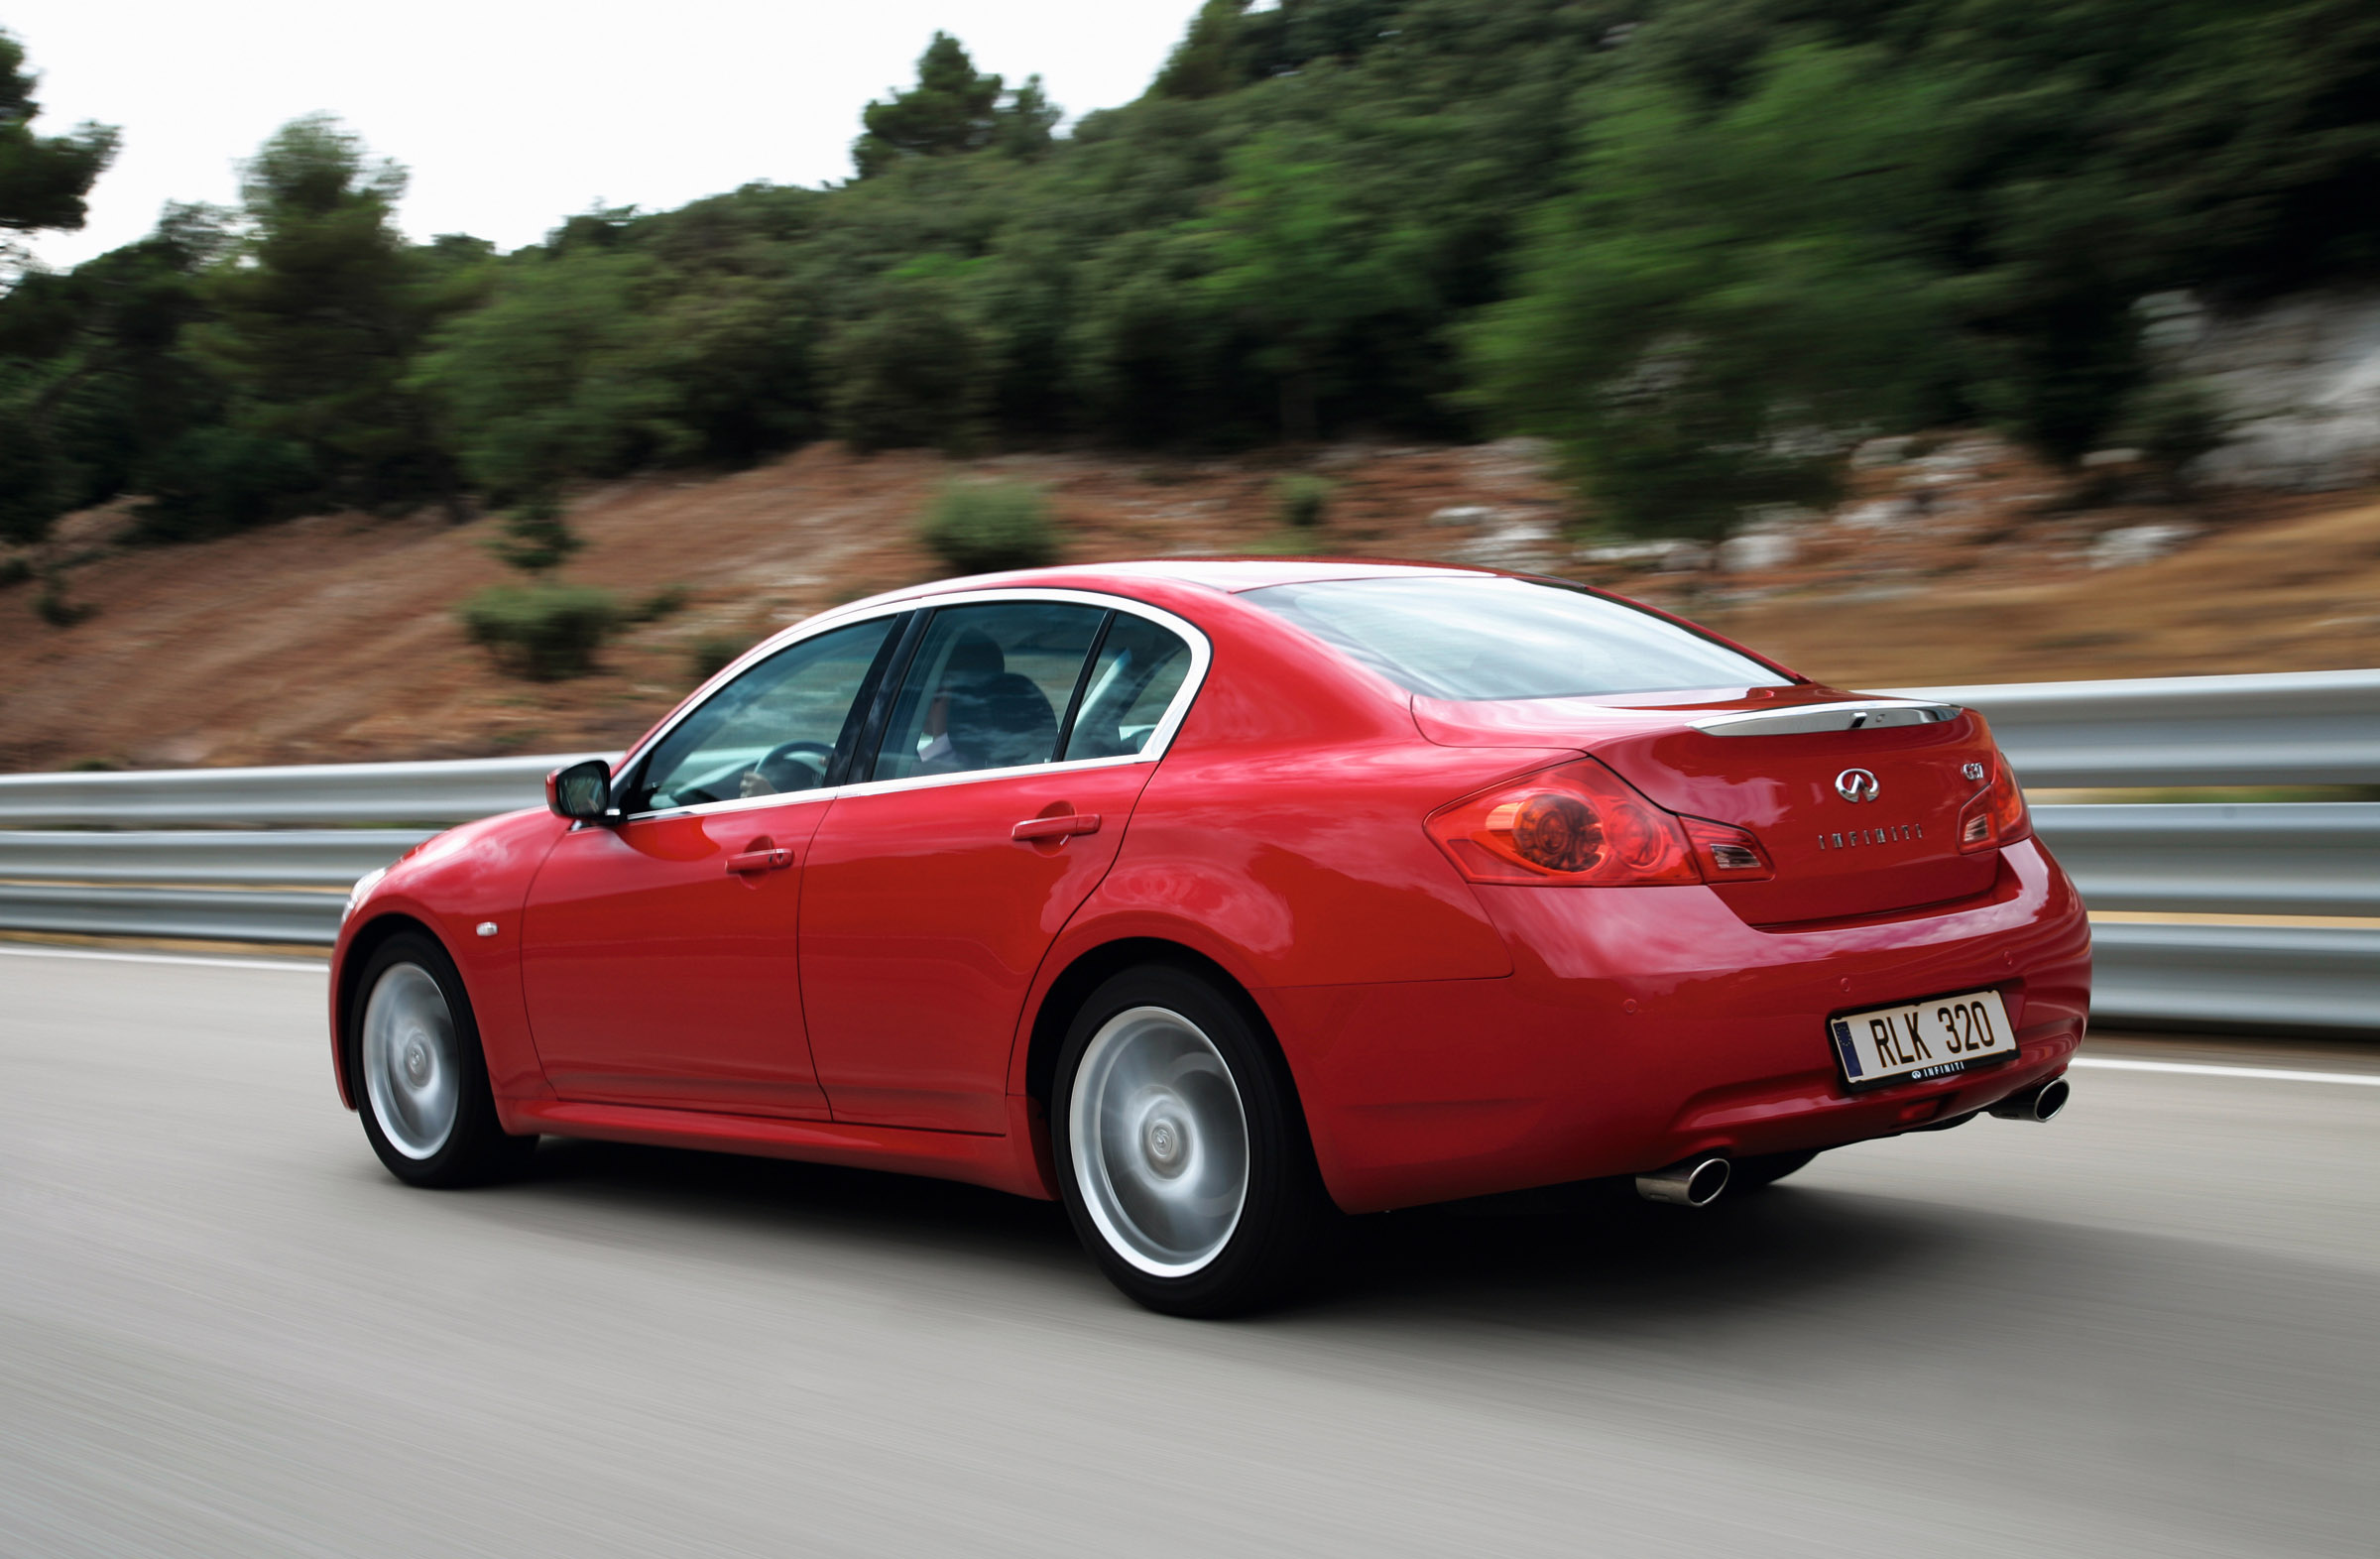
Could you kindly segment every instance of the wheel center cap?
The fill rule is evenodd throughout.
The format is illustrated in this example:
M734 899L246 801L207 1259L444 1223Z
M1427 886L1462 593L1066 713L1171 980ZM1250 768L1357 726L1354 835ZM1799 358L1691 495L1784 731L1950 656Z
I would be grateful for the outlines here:
M417 1085L426 1080L430 1067L430 1060L425 1046L417 1038L409 1042L404 1057L404 1066L409 1080Z
M1160 1116L1151 1120L1144 1129L1143 1139L1144 1153L1149 1163L1158 1173L1170 1176L1179 1173L1183 1166L1187 1145L1186 1133L1178 1123L1169 1117Z

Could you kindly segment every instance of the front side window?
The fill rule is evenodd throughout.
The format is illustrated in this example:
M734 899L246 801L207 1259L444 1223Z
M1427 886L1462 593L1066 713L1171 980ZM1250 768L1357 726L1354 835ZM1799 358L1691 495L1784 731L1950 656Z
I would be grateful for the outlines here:
M742 673L708 699L656 745L624 808L636 812L812 789L823 784L856 698L898 617L887 616L834 630L792 645Z
M1053 761L1065 712L1072 703L1092 644L1107 615L1102 609L1069 603L1026 601L947 607L936 611L917 645L888 720L871 777L880 781L1033 765Z
M1326 581L1251 589L1242 597L1282 617L1413 693L1446 700L1525 699L1700 689L1785 686L1789 680L1735 651L1642 611L1572 588L1484 575Z

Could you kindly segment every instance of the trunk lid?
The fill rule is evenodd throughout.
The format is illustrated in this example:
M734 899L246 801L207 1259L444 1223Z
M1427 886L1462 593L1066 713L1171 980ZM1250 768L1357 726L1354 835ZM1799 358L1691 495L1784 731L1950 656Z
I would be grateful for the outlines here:
M1467 702L1414 698L1414 717L1425 738L1449 746L1562 745L1588 752L1667 810L1743 827L1755 835L1776 869L1767 882L1714 885L1714 891L1750 924L1780 924L1908 909L1982 894L1998 876L1996 851L1959 852L1959 812L1987 783L1994 753L1980 720L1958 707L1799 686L1738 692Z

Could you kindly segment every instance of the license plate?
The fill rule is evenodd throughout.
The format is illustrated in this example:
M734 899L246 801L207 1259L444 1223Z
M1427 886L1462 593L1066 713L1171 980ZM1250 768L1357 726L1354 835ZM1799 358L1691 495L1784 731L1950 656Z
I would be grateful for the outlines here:
M1845 1085L1854 1090L1885 1084L1949 1076L2013 1056L2017 1046L1999 994L1982 990L1840 1016L1830 1019L1830 1029Z

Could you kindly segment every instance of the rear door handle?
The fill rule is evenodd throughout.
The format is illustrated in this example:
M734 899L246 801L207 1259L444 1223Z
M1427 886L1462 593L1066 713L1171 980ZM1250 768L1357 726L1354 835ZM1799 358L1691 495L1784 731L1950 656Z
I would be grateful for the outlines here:
M787 868L792 864L793 850L785 847L750 850L730 855L727 860L726 871L729 875L744 875Z
M1101 814L1080 812L1033 818L1015 823L1012 831L1012 839L1026 842L1047 839L1061 839L1072 836L1096 833L1101 825Z

